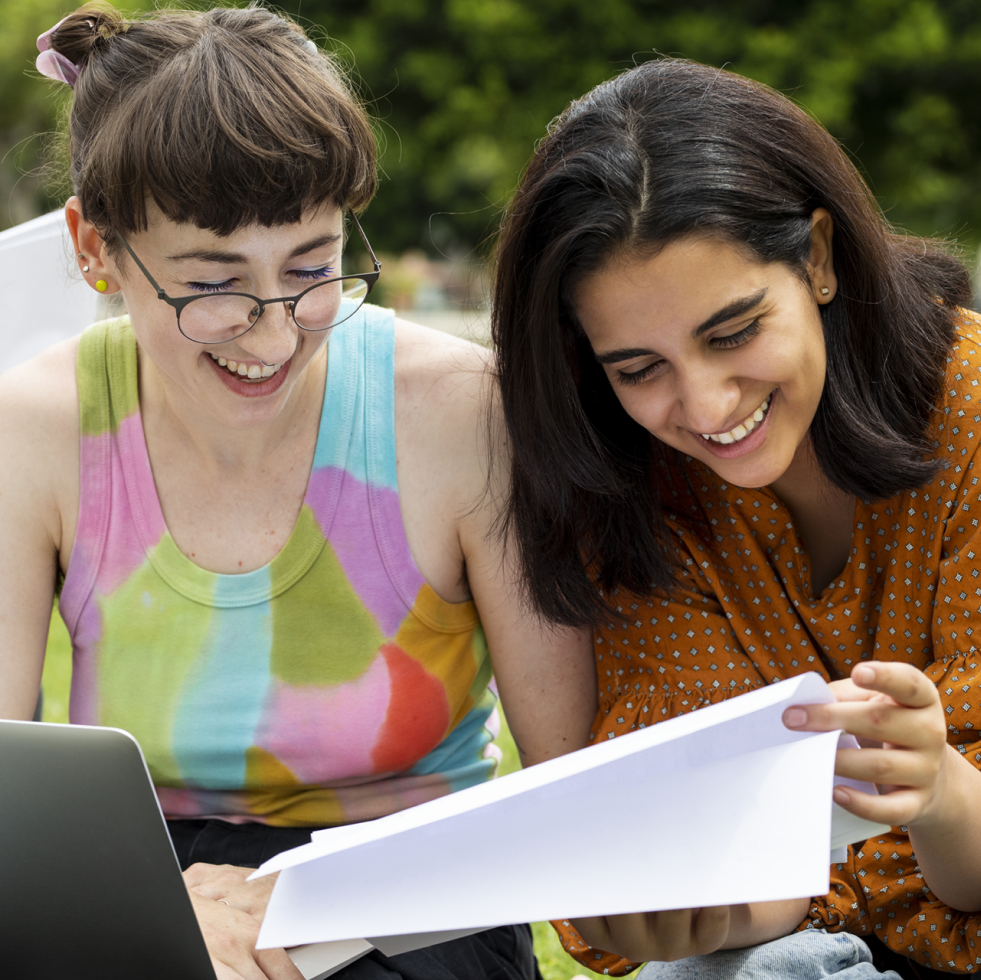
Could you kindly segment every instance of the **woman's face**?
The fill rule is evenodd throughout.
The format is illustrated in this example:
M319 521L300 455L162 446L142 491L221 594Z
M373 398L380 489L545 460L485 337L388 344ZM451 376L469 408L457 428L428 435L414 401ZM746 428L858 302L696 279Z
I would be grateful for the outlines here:
M668 245L652 258L614 259L579 283L573 294L575 312L625 411L661 441L708 464L724 481L747 488L772 484L787 472L808 431L822 393L826 370L825 347L818 304L833 298L835 284L830 261L830 218L817 211L815 223L826 225L808 268L813 282L809 286L785 264L754 261L746 252L716 238L692 237Z
M144 359L142 371L156 371L167 390L189 400L188 407L203 411L208 417L233 427L255 425L276 417L304 377L304 371L325 345L329 331L309 332L298 329L284 304L269 304L251 330L234 340L209 344L194 343L180 334L174 309L157 298L156 292L134 262L122 252L115 261L107 260L110 282L121 288ZM192 225L178 225L152 210L148 230L127 237L127 243L170 297L242 292L265 298L296 295L319 280L340 275L343 239L341 211L333 206L307 213L298 223L274 227L250 226L237 229L225 238Z

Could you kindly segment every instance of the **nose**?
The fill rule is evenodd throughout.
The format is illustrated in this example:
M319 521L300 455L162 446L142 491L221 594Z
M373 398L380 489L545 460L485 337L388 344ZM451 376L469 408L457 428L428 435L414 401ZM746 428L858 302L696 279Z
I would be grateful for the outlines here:
M740 405L741 393L737 380L726 371L723 364L717 363L713 365L703 363L687 366L675 372L675 391L678 423L693 432L709 434L725 430Z
M261 314L249 331L239 339L238 343L245 350L268 365L281 363L289 359L296 350L299 331L292 317L288 303L272 303L265 306Z

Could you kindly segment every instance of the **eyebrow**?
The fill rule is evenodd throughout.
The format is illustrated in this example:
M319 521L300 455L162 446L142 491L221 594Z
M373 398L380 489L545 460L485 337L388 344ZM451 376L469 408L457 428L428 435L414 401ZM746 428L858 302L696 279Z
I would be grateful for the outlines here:
M767 289L763 288L756 293L746 297L733 301L714 313L692 331L692 337L698 337L714 327L745 314L759 305L767 295ZM657 353L651 349L641 348L623 348L595 355L597 362L601 364L609 364L631 359L636 357L647 356Z
M200 249L179 253L168 257L169 261L197 260L225 264L238 264L245 263L249 260L244 254L235 252L228 252L215 249ZM299 245L289 253L288 258L293 259L328 245L334 245L342 240L342 235L332 233L319 236Z

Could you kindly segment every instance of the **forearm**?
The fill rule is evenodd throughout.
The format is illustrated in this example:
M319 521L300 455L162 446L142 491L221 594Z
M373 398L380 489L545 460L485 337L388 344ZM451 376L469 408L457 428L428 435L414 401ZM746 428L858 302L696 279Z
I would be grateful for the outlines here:
M721 949L735 949L758 945L788 935L799 925L806 915L810 904L810 897L731 906L728 935Z
M937 795L935 803L922 819L909 826L909 835L921 873L931 890L944 904L962 911L981 910L981 773L952 747L948 745L944 761L943 792Z

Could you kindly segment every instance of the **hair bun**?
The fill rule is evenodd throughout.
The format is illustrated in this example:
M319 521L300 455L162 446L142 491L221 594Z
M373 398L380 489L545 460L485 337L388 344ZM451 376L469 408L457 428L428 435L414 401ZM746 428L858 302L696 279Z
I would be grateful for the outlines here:
M91 54L95 47L125 30L125 24L119 12L107 4L92 3L87 4L64 18L52 33L49 41L51 49L64 55L75 65L80 66Z

